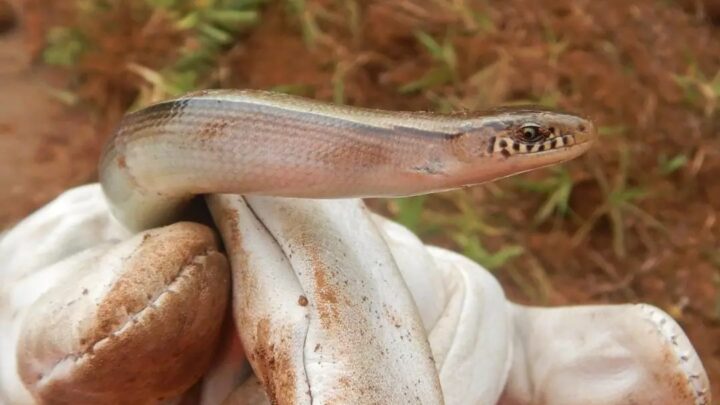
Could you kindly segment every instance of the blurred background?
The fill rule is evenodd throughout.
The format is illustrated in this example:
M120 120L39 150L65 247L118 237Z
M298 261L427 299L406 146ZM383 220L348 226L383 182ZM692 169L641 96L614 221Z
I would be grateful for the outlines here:
M714 384L714 397L720 398L720 131L720 0L64 0L0 0L0 228L9 226L69 187L97 180L95 167L102 144L120 117L129 110L196 89L215 87L269 89L351 105L408 110L477 110L505 104L532 103L586 114L598 123L602 139L591 153L567 164L460 191L405 199L368 201L374 209L407 225L427 242L458 250L485 266L500 279L511 299L531 305L563 305L615 302L648 302L660 307L679 320L699 352Z

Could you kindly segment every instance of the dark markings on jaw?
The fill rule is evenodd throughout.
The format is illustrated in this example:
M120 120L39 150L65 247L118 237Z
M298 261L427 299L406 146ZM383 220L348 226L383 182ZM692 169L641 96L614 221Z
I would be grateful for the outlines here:
M555 149L557 146L558 142L558 138L554 138L556 139L553 139L550 147L551 149Z
M507 141L505 139L501 139L503 140L500 140L499 145L500 148L506 148L507 146Z
M512 144L514 151L519 151L520 149L520 144L516 142Z
M504 149L503 150L502 148L501 153L504 156L502 157L508 158L512 155L511 154L508 150Z
M543 143L544 144L539 144L539 147L537 151L540 152L544 151L545 149L545 144Z
M488 141L487 153L491 155L494 149L495 141L495 136L491 136Z

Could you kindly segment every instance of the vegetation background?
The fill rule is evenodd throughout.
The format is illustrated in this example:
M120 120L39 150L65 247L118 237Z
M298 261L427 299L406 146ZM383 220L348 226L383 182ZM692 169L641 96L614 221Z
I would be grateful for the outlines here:
M586 114L600 124L601 141L591 153L570 163L465 190L415 198L368 201L373 208L409 226L427 242L456 249L484 265L499 278L512 300L540 306L617 302L649 302L667 311L681 323L700 353L712 381L720 381L720 37L720 1L714 0L177 0L27 0L16 5L21 17L21 32L0 40L0 59L15 61L17 69L0 68L3 101L0 107L0 145L6 157L0 165L0 189L9 191L0 197L0 225L10 225L68 187L94 180L98 151L120 117L130 109L195 89L213 87L271 89L345 104L392 109L433 110L481 109L498 105L529 102ZM717 382L713 397L720 398Z

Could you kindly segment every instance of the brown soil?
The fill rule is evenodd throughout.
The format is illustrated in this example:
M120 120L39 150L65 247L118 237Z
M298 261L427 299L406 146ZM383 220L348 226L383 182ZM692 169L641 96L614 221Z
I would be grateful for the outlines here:
M303 85L308 95L329 101L342 77L345 103L393 109L482 108L513 100L536 100L547 95L560 108L589 114L607 133L592 154L566 165L574 182L569 204L574 216L552 217L535 227L531 222L543 202L543 196L518 189L513 178L467 192L484 221L504 232L482 235L483 244L491 251L511 243L526 247L526 254L496 273L513 299L527 303L554 305L607 302L648 302L664 309L680 321L698 350L713 382L720 381L720 100L720 88L714 95L705 88L683 88L674 77L703 73L707 79L720 72L720 28L717 24L716 1L627 0L379 1L358 2L360 19L350 19L351 9L333 1L307 0L309 11L324 9L317 21L323 34L311 48L303 40L298 22L281 4L272 2L263 10L262 23L226 51L220 63L227 72L209 84L226 87L266 88L278 85ZM11 191L0 197L0 224L21 217L66 187L92 178L98 144L108 132L88 137L88 119L77 119L77 113L58 106L43 90L41 71L0 72L0 145L6 156L0 163L0 187ZM103 111L103 126L112 124L137 94L138 84L112 68L141 57L149 42L135 36L131 42L114 32L71 76L82 79L72 88ZM397 88L422 76L437 64L413 36L420 30L453 43L458 60L455 79L412 94L399 94ZM67 23L63 13L53 14L29 1L26 49L40 50L44 31L51 23ZM601 215L585 238L572 238L605 202L617 203L635 187L648 193L622 212L622 218ZM688 162L670 175L662 173L660 158L684 155ZM472 6L483 18L474 19L450 6ZM13 37L2 37L0 52L19 48ZM526 180L543 180L551 174L547 170L520 176ZM427 234L427 241L453 246L447 237ZM384 212L392 212L392 206L373 200L372 206ZM163 59L160 53L143 61L150 66ZM624 244L618 245L618 229L623 230ZM714 398L720 398L720 386L714 384ZM630 156L623 170L622 153Z
M0 189L5 191L0 194L0 229L22 218L69 187L89 181L92 177L99 146L97 137L87 113L71 109L61 102L56 89L62 89L66 82L65 76L42 68L31 68L21 32L16 31L0 36L0 116L0 150L2 154L0 161Z

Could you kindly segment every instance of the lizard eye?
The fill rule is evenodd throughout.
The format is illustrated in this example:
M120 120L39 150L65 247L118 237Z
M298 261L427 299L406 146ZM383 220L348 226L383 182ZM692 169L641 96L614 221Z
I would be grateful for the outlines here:
M534 143L540 141L544 138L542 134L538 125L534 124L525 124L520 130L521 140L527 143Z

